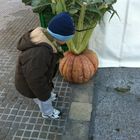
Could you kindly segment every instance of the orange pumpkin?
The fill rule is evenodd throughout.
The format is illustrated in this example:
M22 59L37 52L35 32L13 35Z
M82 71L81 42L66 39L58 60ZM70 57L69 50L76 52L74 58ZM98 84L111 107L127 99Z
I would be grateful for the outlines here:
M96 53L91 50L88 50L87 48L87 50L78 55L75 54L69 51L64 54L64 58L60 60L59 69L59 70L61 74L64 78L66 80L70 82L78 83L82 83L86 82L94 75L97 70L98 66L98 59Z

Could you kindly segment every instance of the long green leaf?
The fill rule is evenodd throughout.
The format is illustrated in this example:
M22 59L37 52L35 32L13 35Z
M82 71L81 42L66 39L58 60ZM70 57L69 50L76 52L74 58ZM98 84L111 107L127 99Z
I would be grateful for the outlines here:
M31 5L32 1L33 0L22 0L23 3L25 3L25 5Z
M115 13L117 15L119 19L120 19L120 18L116 10L114 10L113 6L110 6L110 10L114 12L112 13L110 18L109 21L111 20Z
M52 4L51 0L32 0L32 3L31 4L33 8L33 11L39 13L43 11L45 10L43 9L46 9L48 5L51 5Z

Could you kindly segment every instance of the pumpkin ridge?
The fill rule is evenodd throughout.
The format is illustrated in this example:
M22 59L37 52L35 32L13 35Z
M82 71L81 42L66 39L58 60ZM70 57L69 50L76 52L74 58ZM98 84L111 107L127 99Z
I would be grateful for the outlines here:
M64 72L64 67L67 61L68 57L63 57L65 58L61 58L63 59L59 61L61 62L59 65L60 72L63 76L64 74L63 70Z
M73 81L78 83L82 83L83 81L83 75L82 68L82 64L80 60L80 56L79 58L80 55L75 55L75 60L73 62L73 72L72 70Z
M60 66L60 73L61 71L62 75L65 75L66 71L65 73L66 69L65 66L66 68L66 64L68 60L70 55L73 55L69 52L66 52L65 55L64 59L63 57L62 60L59 61L61 61Z
M79 56L81 59L79 59L81 62L82 68L84 67L83 61L81 60L82 58L82 56L81 55ZM85 79L85 75L83 69L82 70L83 79Z
M85 56L88 61L89 64L90 62L89 66L90 72L90 77L93 76L94 72L95 72L95 68L93 64L89 58L85 55L84 54L84 58ZM92 67L92 68L91 69L91 67Z
M67 62L67 66L66 73L67 71L66 79L70 80L71 82L72 80L72 73L71 75L73 63L74 55L70 55L72 56L69 56L69 58Z
M87 82L87 78L88 80L91 74L91 71L90 73L88 62L90 61L85 57L84 53L82 56L83 62L82 60L83 66L84 73L83 71L84 75L85 82L86 80Z
M67 77L67 75L68 63L71 58L70 54L69 56L68 54L66 62L64 66L65 70L64 68L63 74L65 79L68 80Z
M71 76L72 82L74 79L73 74L72 74L74 63L76 57L73 55L72 66L71 72Z
M91 61L92 64L93 64L95 71L96 72L98 66L98 59L96 55L94 52L90 52L90 50L88 50L85 52L85 56L87 56L89 60ZM93 59L95 60L96 63L93 62ZM92 57L92 58L91 58ZM95 60L96 59L96 60ZM97 64L96 64L97 63Z
M94 66L95 66L95 70L97 71L99 63L99 61L96 53L92 51L91 53L94 55L94 58L96 62Z

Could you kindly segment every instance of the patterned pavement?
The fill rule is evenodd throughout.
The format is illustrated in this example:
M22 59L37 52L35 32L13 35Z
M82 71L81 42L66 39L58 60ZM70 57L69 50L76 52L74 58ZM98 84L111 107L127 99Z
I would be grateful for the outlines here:
M19 38L22 34L31 29L39 25L39 21L38 16L32 13L30 7L25 7L20 1L16 0L1 0L0 11L0 69L0 140L61 140L61 137L65 131L65 127L67 122L68 116L69 111L71 103L71 99L70 95L71 93L71 89L68 83L64 81L58 73L54 80L55 87L54 92L59 94L58 100L53 103L55 107L63 111L63 117L57 120L42 119L39 109L31 99L28 99L22 96L15 90L14 83L14 77L15 67L17 56L19 52L16 49L16 45Z

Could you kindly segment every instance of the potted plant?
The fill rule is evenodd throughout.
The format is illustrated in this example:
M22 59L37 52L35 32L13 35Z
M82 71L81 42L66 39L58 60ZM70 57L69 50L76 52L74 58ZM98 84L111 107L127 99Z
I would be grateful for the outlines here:
M92 33L97 24L103 19L105 13L108 12L111 14L110 20L112 18L114 14L117 14L112 5L118 0L22 0L31 5L32 5L34 13L35 12L41 13L41 11L48 10L48 14L52 15L52 16L61 12L66 11L70 13L74 20L74 21L76 28L76 32L74 38L66 43L68 47L68 51L64 53L64 59L63 57L60 61L59 68L61 74L67 81L77 83L82 83L86 82L94 75L97 70L98 66L98 59L96 53L91 50L88 49L88 43Z

